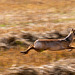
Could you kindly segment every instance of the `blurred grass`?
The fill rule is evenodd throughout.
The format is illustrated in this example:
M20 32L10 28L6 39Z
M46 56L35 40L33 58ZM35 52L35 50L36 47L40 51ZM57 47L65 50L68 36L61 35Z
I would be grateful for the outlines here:
M39 53L33 50L32 50L26 55L20 53L20 51L22 51L26 50L26 48L21 46L17 46L16 48L7 50L8 51L1 51L0 54L0 67L4 67L3 70L3 71L7 68L11 67L11 66L16 64L16 66L23 65L23 64L27 65L25 64L30 65L36 65L36 66L48 64L52 62L56 61L62 58L63 59L71 58L75 58L75 50L74 52L75 48L73 51L69 52L68 52L67 48L66 50L58 51L47 51L49 50L45 51ZM72 44L75 45L75 43ZM3 69L0 70L1 72L2 70Z
M0 27L5 27L7 25L0 25Z
M65 22L70 22L71 20L71 22L75 20L75 18L73 18L70 16L74 16L75 12L75 0L42 0L44 1L40 0L28 0L30 1L26 0L14 0L16 1L11 0L7 1L8 0L1 0L0 5L0 16L1 14L0 21L0 27L6 27L6 25L8 25L12 27L14 28L12 28L0 29L0 34L2 34L7 33L12 31L15 32L20 33L20 31L28 31L32 32L31 31L44 33L44 31L57 30L55 31L59 30L58 31L66 30L66 29L75 27L75 24L74 23L70 24L66 24L65 26ZM30 65L35 65L37 66L52 63L50 62L56 61L60 59L75 58L75 52L74 50L70 52L66 51L68 50L59 51L55 52L57 51L46 51L39 53L35 52L37 51L32 50L28 53L30 54L24 55L19 52L22 51L23 51L27 49L26 47L18 46L15 47L17 48L12 48L8 50L1 50L0 53L0 71L3 71L8 68L15 64L18 66L21 65L25 64ZM71 17L66 18L64 19L61 17L65 15L69 16ZM55 23L55 24L59 23L62 22L63 24L56 25L53 27L54 24L51 23ZM16 41L16 43L22 44L22 42ZM75 45L75 42L72 44ZM37 17L40 16L42 17ZM20 26L22 27L19 27Z
M75 21L75 18L69 18L65 19L57 19L50 21L55 23L64 22Z

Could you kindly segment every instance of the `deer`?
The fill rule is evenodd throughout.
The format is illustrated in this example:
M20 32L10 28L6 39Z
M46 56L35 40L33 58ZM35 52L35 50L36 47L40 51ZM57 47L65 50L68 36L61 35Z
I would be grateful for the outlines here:
M56 51L58 51L68 49L68 51L73 51L71 50L75 49L75 47L72 47L70 46L73 40L75 34L75 30L73 28L70 32L65 38L61 39L37 39L32 46L31 44L26 51L21 51L21 53L28 54L28 52L32 49L36 50L37 52L41 52L45 50Z

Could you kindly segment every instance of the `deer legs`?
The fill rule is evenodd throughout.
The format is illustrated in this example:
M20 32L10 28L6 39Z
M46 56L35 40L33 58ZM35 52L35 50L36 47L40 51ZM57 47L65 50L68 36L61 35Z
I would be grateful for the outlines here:
M31 44L26 51L21 51L21 53L28 54L28 53L31 49L35 49L34 48Z
M29 49L26 51L21 51L21 53L25 54L29 54L27 53L31 50Z
M75 49L75 47L70 47L69 45L68 49L70 50L67 51L72 51L72 49Z

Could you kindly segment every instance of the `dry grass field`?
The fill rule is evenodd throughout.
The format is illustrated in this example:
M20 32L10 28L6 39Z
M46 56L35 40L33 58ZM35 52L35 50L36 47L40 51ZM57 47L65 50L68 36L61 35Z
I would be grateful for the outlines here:
M71 28L75 28L75 0L42 0L44 1L40 0L28 0L30 1L26 0L1 0L0 3L0 34L2 38L4 36L2 35L12 32L16 34L20 34L22 32L26 32L39 34L49 32L53 33L54 32L59 32L61 35L66 36L69 32ZM19 45L14 48L7 49L3 50L1 48L0 53L0 70L1 72L8 68L12 66L19 66L25 64L32 66L33 65L39 66L40 65L48 64L52 62L56 61L60 59L75 58L75 52L74 50L70 52L66 51L68 50L56 51L58 52L54 51L55 52L51 51L46 51L39 53L37 53L37 52L33 50L28 53L30 54L25 55L20 53L20 51L26 50L27 48L28 47L24 46ZM72 46L75 46L75 42L74 43L73 41ZM34 35L37 36L39 35ZM39 38L41 38L40 36ZM61 36L60 38L62 38Z

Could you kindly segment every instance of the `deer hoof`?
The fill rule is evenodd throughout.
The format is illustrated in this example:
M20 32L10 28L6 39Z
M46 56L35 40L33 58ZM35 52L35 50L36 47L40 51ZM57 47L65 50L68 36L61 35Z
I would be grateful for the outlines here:
M19 53L28 54L28 52L24 51L22 51Z
M68 50L69 52L73 50L71 49Z

